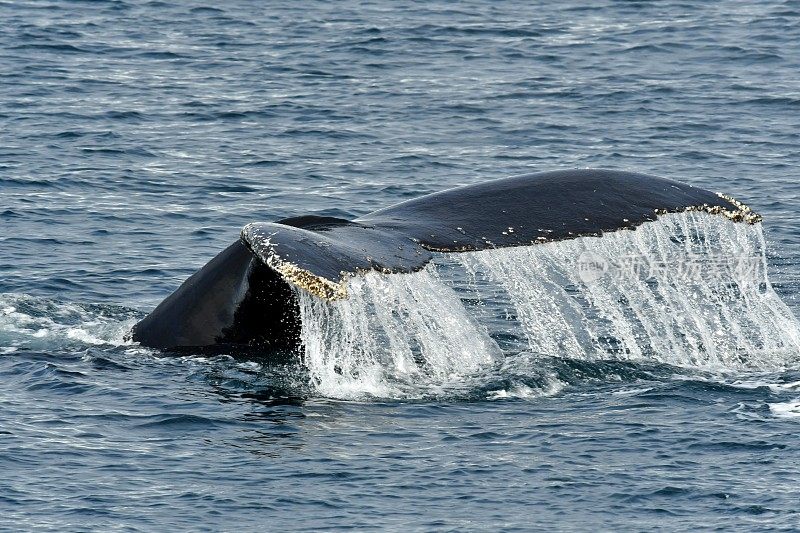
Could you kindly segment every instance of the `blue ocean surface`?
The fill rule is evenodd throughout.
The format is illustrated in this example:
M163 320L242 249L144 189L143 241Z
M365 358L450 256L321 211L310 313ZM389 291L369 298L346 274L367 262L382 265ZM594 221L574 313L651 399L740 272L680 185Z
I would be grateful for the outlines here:
M309 359L278 362L252 355L165 354L128 341L125 334L179 284L237 237L244 224L306 214L352 218L425 193L535 171L595 167L645 172L734 195L762 214L771 287L795 316L800 312L800 1L490 2L316 2L34 1L0 1L0 528L4 531L315 531L362 530L432 531L671 530L796 531L800 526L800 351L765 352L690 350L588 357L528 347L525 335L502 329L519 317L489 310L484 327L502 349L502 358L462 376L391 380L355 359L350 382L321 380ZM741 347L750 329L781 345L798 331L742 308L729 321L750 326L711 332L721 344ZM458 366L452 341L437 348L448 364Z

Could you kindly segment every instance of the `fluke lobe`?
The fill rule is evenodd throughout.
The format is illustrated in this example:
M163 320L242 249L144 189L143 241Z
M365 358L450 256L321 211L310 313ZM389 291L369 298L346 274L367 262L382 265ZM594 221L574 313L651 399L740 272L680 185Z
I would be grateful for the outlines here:
M272 222L255 222L245 226L239 238L179 287L131 330L132 339L143 345L160 349L258 348L268 350L294 350L299 344L300 321L295 290L302 290L329 301L347 297L347 278L373 270L387 274L414 272L424 267L436 254L533 245L635 228L664 214L687 211L704 211L725 217L733 222L758 223L762 217L731 197L662 178L631 172L586 169L539 173L484 182L424 196L376 211L353 221L330 217L304 216Z

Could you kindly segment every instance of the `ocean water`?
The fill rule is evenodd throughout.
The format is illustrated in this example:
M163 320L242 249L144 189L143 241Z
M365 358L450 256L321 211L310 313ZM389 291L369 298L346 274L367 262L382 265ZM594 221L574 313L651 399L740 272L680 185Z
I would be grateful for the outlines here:
M800 526L800 328L800 232L797 228L800 194L800 2L459 2L223 3L120 1L0 2L0 529L12 531L383 530L797 530ZM305 214L354 217L424 193L521 173L578 167L603 167L655 174L734 195L764 215L763 227L740 227L702 215L678 215L635 232L554 246L444 258L418 275L353 279L353 299L336 307L301 297L306 348L294 361L273 362L253 355L179 356L149 350L123 340L130 327L252 222ZM657 284L606 279L585 287L570 277L582 251L610 256L635 249L638 257L667 264L676 254L714 266L714 251L757 259L756 278L731 271L698 282L662 272Z

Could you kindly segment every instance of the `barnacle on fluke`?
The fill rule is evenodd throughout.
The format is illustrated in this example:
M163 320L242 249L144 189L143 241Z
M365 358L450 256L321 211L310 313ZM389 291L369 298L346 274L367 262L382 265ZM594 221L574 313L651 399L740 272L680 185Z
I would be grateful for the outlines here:
M422 269L432 259L432 252L452 253L541 244L635 228L668 213L699 211L720 215L733 222L752 224L762 221L760 215L732 197L657 177L621 171L587 169L541 173L490 181L431 194L382 209L355 220L310 215L271 222L252 222L242 229L241 238L199 271L133 329L134 339L153 347L206 346L215 344L264 342L264 327L288 344L296 341L296 335L285 331L298 326L291 316L297 305L290 286L326 300L347 298L347 278L364 272L407 273ZM252 313L259 313L259 321L251 320Z
M266 234L254 224L248 224L242 229L241 238L254 252L262 262L280 274L289 283L318 297L329 300L341 299L347 297L346 280L334 281L314 274L284 259L274 250L271 239L276 232ZM324 248L331 245L325 241L321 241L317 243Z
M750 207L745 204L726 194L722 193L717 193L720 197L737 207L737 209L732 211L722 208L721 207L721 212L723 215L736 222L745 222L749 224L755 224L762 221L762 216L756 212L752 211ZM710 209L709 212L713 212Z

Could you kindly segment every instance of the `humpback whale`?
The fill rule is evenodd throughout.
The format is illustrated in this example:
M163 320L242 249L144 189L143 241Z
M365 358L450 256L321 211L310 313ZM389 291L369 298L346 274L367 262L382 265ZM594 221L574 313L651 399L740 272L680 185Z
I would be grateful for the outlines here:
M745 205L731 197L667 179L633 172L585 169L537 173L489 181L438 192L390 206L354 220L309 215L268 222L256 222L245 225L238 240L230 245L180 286L132 329L131 338L145 346L164 350L230 348L255 348L270 350L295 350L299 345L300 320L296 291L305 291L323 300L347 299L347 279L367 272L406 273L422 269L438 253L453 253L538 244L633 229L668 213L698 210L725 217L733 222L755 224L762 218Z

